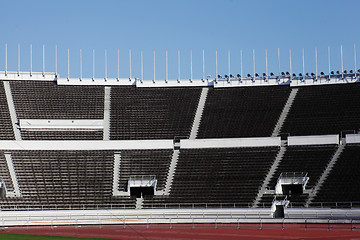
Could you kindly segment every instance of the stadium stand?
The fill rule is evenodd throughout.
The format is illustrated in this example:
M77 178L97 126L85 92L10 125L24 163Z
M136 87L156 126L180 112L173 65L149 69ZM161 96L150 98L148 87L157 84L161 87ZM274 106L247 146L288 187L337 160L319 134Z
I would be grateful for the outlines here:
M269 186L270 189L275 189L276 184L279 177L282 172L301 172L308 173L309 180L306 186L307 189L312 189L315 185L319 179L321 175L325 169L336 149L336 146L330 145L317 145L313 146L288 146L286 151L275 173L270 181ZM295 206L304 206L307 198L307 194L303 194L296 196L288 196L288 200ZM275 196L267 194L263 196L262 200L260 202L260 206L271 206L272 201Z
M324 202L330 204L338 201L338 205L340 208L341 203L348 202L359 202L360 198L360 192L359 194L360 184L359 180L360 158L360 144L349 144L345 146L345 147L340 157L335 164L328 177L325 181L319 192L315 198L314 202ZM348 206L350 204L345 204Z
M167 175L172 154L173 150L164 150L129 150L121 151L120 177L119 182L119 189L127 191L127 181L131 175L154 175L157 180L157 189L161 190L165 187L165 183Z
M155 175L157 180L157 190L162 191L168 186L169 171L172 161L173 149L93 150L12 150L0 148L0 178L4 180L9 191L14 188L4 153L11 153L14 167L22 196L0 198L1 209L19 208L41 209L54 208L105 208L112 204L124 208L136 208L136 199L128 196L113 196L114 153L120 153L119 191L126 191L129 177L135 175ZM279 147L240 147L182 148L174 142L174 146L180 153L174 168L169 195L145 196L143 208L163 208L165 204L187 206L231 206L251 207L256 198L269 171L279 151ZM110 111L110 140L144 140L189 138L201 92L201 87L145 88L134 86L111 86ZM198 141L210 138L244 138L235 140L246 142L246 137L270 137L291 91L290 85L218 88L209 88L198 133ZM339 134L343 131L357 132L360 127L360 106L359 83L299 87L280 133L295 136L326 134ZM51 81L23 81L10 81L17 119L104 119L104 86L63 86ZM288 146L285 140L281 145L286 151L267 186L273 190L281 172L307 172L310 179L305 189L310 190L314 188L336 150L336 145ZM360 145L347 145L312 203L327 201L359 201L357 170L359 159ZM78 129L36 130L22 129L21 134L22 140L103 140L103 131ZM15 140L4 86L0 85L0 140ZM292 206L304 207L308 197L306 193L299 196L288 196ZM258 207L271 207L274 194L264 194Z
M335 134L339 134L343 131L359 132L360 128L360 93L360 83L353 83L351 84L346 84L326 85L316 86L300 87L294 102L282 128L281 133L293 135L312 135Z
M13 208L15 204L17 208L40 208L44 209L49 208L105 208L113 204L121 208L134 208L135 204L135 200L128 197L112 197L113 168L114 158L113 151L11 151L14 166L16 170L18 182L21 188L22 198L2 198L0 202L2 209Z
M271 136L274 128L290 93L290 86L265 86L267 87L233 88L210 89L205 106L198 134L198 138L223 138L246 137L262 137Z
M137 88L134 86L116 86L111 88L111 140L146 139L172 139L175 137L183 137L187 138L189 136L201 91L201 88Z
M104 88L101 86L65 86L57 85L56 82L42 81L11 81L10 83L18 119L103 119L104 105Z
M10 175L9 170L7 165L6 160L3 153L0 156L0 179L4 180L7 188L7 190L11 191L13 190L13 186Z
M19 119L103 119L104 109L104 88L100 86L59 86L55 82L43 81L10 81L11 88L18 120ZM23 140L102 140L102 131L91 132L83 131L67 131L62 131L21 131Z
M210 205L214 203L221 203L231 205L237 203L246 206L253 201L269 167L272 163L278 151L278 147L261 147L257 148L228 148L222 149L218 148L210 149L187 149L181 150L172 187L171 192L169 197L155 197L146 199L145 203L145 207L162 206L163 203L207 203Z
M0 81L0 140L13 140L15 139L13 131L10 117L9 110L5 93L3 83L3 81Z

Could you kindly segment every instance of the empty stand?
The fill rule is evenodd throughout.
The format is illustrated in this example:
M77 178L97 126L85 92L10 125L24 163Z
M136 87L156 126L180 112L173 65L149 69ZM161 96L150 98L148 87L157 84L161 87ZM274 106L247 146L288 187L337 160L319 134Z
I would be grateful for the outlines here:
M172 156L173 150L128 150L126 151L121 151L120 177L119 182L119 189L127 190L127 183L131 175L154 175L157 180L157 189L162 190L164 189L170 163Z
M180 156L178 161L172 186L169 197L154 197L150 199L145 199L144 207L152 207L162 203L218 203L229 204L238 203L246 205L254 200L259 188L278 151L278 147L270 148L263 148L238 148L216 149L186 149L180 150Z
M43 81L12 81L11 86L14 102L18 119L103 119L104 95L104 88L100 86L60 86L53 82ZM80 131L74 132L70 132L65 130L63 131L31 131L33 132L21 131L23 140L102 140L102 131L92 132Z
M353 83L351 84L341 84L316 86L300 87L289 113L281 130L281 133L288 133L291 135L310 135L333 134L339 134L343 131L351 130L356 132L360 130L360 83Z
M124 207L134 208L135 204L135 200L128 197L112 197L113 157L113 151L11 151L14 166L17 174L17 179L21 189L23 197L14 199L10 198L1 199L0 204L3 210L15 203L19 208L30 205L41 206L44 208L72 208L107 207L111 204L124 204Z
M189 136L201 92L201 88L137 88L134 86L113 86L111 92L111 133L110 135L112 140L136 139L172 139L176 136Z
M101 86L66 86L58 85L54 82L42 81L11 81L11 88L13 96L18 119L103 119L104 97L104 88Z
M4 153L3 151L0 151L0 179L3 179L6 185L8 191L10 191L14 190L13 184L11 178L7 163L5 158Z
M0 81L0 140L13 140L15 139L12 126L9 110L5 92L4 88L3 81Z
M314 187L330 160L336 150L337 146L331 145L317 145L315 146L288 146L286 151L276 171L270 181L269 185L268 185L270 189L275 189L276 184L279 177L282 172L307 172L308 174L309 180L306 186L307 189L310 189ZM304 206L307 198L307 194L303 194L299 196L292 196L288 198L292 205L299 206ZM260 202L259 206L270 206L274 196L272 195L264 195Z
M262 137L271 136L274 128L290 93L290 86L268 86L266 87L257 87L210 89L207 98L198 134L198 138L220 138L243 137Z
M360 158L360 145L346 145L344 149L339 158L335 164L328 177L323 184L320 189L316 197L314 198L313 205L317 205L316 201L317 202L327 202L325 203L333 202L360 202L360 184L359 180ZM345 204L348 206L350 204ZM339 207L341 203L339 203Z

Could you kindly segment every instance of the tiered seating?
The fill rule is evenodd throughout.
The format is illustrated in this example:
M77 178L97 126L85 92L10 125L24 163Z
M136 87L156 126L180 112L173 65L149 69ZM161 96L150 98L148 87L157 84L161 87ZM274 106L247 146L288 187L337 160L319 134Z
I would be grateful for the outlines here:
M308 174L309 180L306 186L307 190L313 188L317 182L324 171L331 158L336 150L337 146L331 145L319 145L315 146L289 146L286 151L280 163L269 184L269 189L275 189L276 184L279 177L282 172L307 172ZM293 205L298 206L304 206L307 198L307 193L299 196L292 196L288 198ZM273 199L273 195L264 195L260 203L260 206L270 206Z
M3 84L3 81L0 81L0 140L14 140L14 136L9 110L5 92Z
M360 185L359 177L360 161L360 145L346 145L342 153L334 166L331 171L314 200L314 205L318 205L316 202L350 202L355 201L359 206L360 198L360 191L359 193ZM337 205L339 206L342 204L340 203ZM348 206L350 205L346 204Z
M11 81L11 87L16 111L18 119L103 119L104 101L104 88L100 86L60 86L53 82L43 81ZM48 132L43 132L31 133L22 131L23 140L58 140L62 136L63 140L79 139L77 140L87 139L100 140L99 136L101 132L92 135L87 132L69 133L62 131L58 133Z
M271 136L273 130L276 124L290 93L290 86L269 86L267 87L233 88L217 89L210 89L208 94L198 134L198 138L220 138L243 137L262 137Z
M134 86L113 86L111 92L111 140L144 139L172 139L176 136L183 137L188 137L190 133L198 102L200 96L201 88L137 88Z
M112 197L113 167L114 158L113 151L11 151L14 165L16 170L18 182L22 192L23 197L15 199L8 198L2 199L0 203L3 209L15 203L20 207L29 205L41 205L45 208L69 208L70 205L73 208L105 207L110 207L110 204L126 204L126 207L133 208L136 200L126 197Z
M1 150L0 155L0 179L4 180L6 187L8 191L12 191L13 190L13 186L9 171L3 150L2 152Z
M169 198L154 197L145 201L145 207L150 207L160 202L173 203L234 203L251 204L255 197L265 177L266 173L274 160L279 148L259 148L239 148L217 149L187 149L181 150Z
M157 180L157 190L162 190L165 186L166 178L168 174L168 171L172 156L172 150L129 150L125 151L121 151L120 177L119 182L119 189L126 190L128 180L131 175L155 175Z
M352 130L359 131L360 127L360 83L354 83L352 84L341 84L303 87L299 88L297 95L284 124L281 130L282 133L288 133L292 135L340 134L343 131Z

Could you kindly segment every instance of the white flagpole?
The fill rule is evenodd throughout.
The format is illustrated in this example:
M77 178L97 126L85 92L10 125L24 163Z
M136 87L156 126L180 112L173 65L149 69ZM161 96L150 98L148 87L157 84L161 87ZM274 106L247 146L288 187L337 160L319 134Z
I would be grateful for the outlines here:
M242 52L242 48L240 51L240 63L241 67L240 74L240 79L242 82L243 74L243 65Z
M256 75L255 66L255 49L253 49L253 73L254 75L253 76L255 81L255 73Z
M292 78L292 61L291 54L292 56L291 52L291 48L290 47L289 53L290 67L290 81Z
M69 80L70 76L70 62L69 64L70 59L69 48L68 49L68 75L67 79Z
M143 81L143 51L141 51L141 81Z
M5 43L5 76L7 76L7 43Z
M303 77L305 80L305 69L304 58L305 60L304 55L304 47L302 50L302 58L303 72Z
M204 53L204 49L202 50L203 64L203 81L205 78L205 62Z
M155 55L155 49L153 52L153 69L154 67L153 71L154 77L153 75L153 80L154 82L156 78L155 77L156 71L155 67L156 69Z
M278 47L278 74L279 78L281 73L280 72L280 50Z
M355 70L354 68L355 76L356 79L357 73L356 58L356 46L354 43L354 66Z
M105 49L105 80L107 80L107 49Z
M180 83L180 50L178 50L178 80Z
M315 75L316 73L315 78L316 80L318 75L318 70L317 55L317 47L315 47L315 61L316 72Z
M80 49L80 82L82 79L82 49Z
M57 76L57 45L55 45L55 73Z
M330 46L328 46L328 63L329 77L330 78L331 69L330 68Z
M131 80L131 49L129 49L129 80Z
M266 48L265 55L265 60L266 66L266 70L265 74L267 75L265 77L267 80L268 76L268 61L267 50Z
M18 77L20 74L20 44L18 44Z
M342 79L344 76L343 62L343 49L341 44L341 65L342 75Z
M119 69L120 71L119 64L119 49L118 47L117 54L117 80L119 80Z
M228 50L228 77L230 81L230 73L231 75L230 70L230 50Z
M168 52L166 49L166 72L165 79L167 82L168 78Z
M32 44L30 44L30 76L32 76Z
M93 48L93 75L92 80L95 80L95 51Z
M190 67L191 65L190 74L190 81L192 81L193 77L193 70L192 66L193 68L192 63L192 50L190 50Z
M43 76L45 76L45 46L43 43Z
M217 79L218 75L218 68L217 55L217 51L216 49L215 54L216 68L216 72L215 81Z

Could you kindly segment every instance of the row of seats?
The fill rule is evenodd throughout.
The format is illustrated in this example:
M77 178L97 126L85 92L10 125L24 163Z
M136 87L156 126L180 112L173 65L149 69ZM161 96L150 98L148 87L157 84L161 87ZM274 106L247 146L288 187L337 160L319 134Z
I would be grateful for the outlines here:
M66 131L62 130L64 131L21 131L21 134L22 140L103 140L103 131Z

